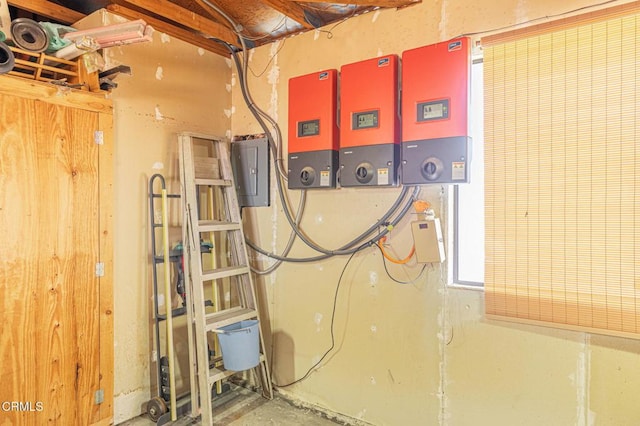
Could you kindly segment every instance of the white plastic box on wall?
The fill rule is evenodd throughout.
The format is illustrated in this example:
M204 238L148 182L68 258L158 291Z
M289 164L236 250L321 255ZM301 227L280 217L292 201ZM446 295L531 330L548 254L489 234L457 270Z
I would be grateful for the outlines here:
M428 218L428 219L412 222L411 224L414 241L416 257L418 263L440 263L444 262L446 258L444 246L444 241L439 218Z

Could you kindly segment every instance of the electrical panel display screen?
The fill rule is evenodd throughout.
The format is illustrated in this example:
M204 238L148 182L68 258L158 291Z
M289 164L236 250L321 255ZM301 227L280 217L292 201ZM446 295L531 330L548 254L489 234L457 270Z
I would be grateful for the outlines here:
M298 137L313 136L319 135L319 120L312 120L308 121L298 122Z
M371 128L375 128L378 127L378 111L367 111L369 112L354 113L352 121L352 129L355 130Z
M417 122L444 119L449 118L449 100L442 100L427 102L419 103L417 109Z
M471 139L469 133L469 122L471 39L467 37L461 37L453 40L441 42L408 50L402 53L402 142L402 167L401 182L405 185L440 184L458 184L468 182L471 157Z

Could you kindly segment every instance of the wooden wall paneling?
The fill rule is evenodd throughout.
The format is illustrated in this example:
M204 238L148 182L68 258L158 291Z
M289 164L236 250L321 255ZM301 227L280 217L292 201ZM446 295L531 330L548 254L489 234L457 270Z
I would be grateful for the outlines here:
M111 144L104 150L94 142L94 132L101 126L106 129L105 141L112 140L111 107L98 98L68 95L63 103L84 105L87 109L63 107L58 100L52 103L35 100L28 89L26 98L0 94L0 230L4 240L0 247L0 321L2 329L0 336L0 401L19 401L26 410L3 412L3 420L13 424L85 424L110 422L113 415L113 345L112 304L111 170L112 164ZM95 273L96 262L102 257L105 264L105 276L98 278ZM104 403L95 404L95 392L104 391ZM99 115L95 109L109 111ZM104 193L107 198L106 203L100 201ZM30 85L36 92L43 89Z
M98 129L103 133L103 142L99 149L100 213L100 260L104 265L104 276L100 278L100 387L104 393L104 401L100 406L99 417L93 422L110 422L113 417L114 370L113 301L113 172L114 168L113 157L113 118L111 114L105 113L98 113Z
M38 379L34 373L40 355L33 342L23 338L24 330L35 330L34 316L29 312L42 312L41 299L47 292L32 284L39 280L37 266L32 260L33 246L24 242L34 240L38 226L38 218L35 213L39 207L38 200L27 195L37 190L34 176L25 171L36 168L37 163L36 152L31 145L35 139L35 129L29 125L35 122L34 103L17 98L0 95L0 232L3 240L0 246L0 355L0 381L4 384L0 388L0 401L36 401L34 393ZM3 412L4 420L15 425L21 417L19 413ZM32 417L46 423L46 418L43 412L36 412Z
M37 150L43 151L42 144L53 150L54 158L45 158L40 168L50 167L51 183L43 184L46 194L39 193L43 200L41 218L50 222L46 232L39 231L35 244L47 241L44 246L49 248L40 255L48 262L50 257L54 260L64 254L65 270L55 298L52 286L48 307L52 314L49 324L43 323L43 332L61 327L66 333L60 336L59 347L52 348L52 361L60 350L64 361L61 365L65 380L60 387L61 394L57 396L61 408L60 415L67 419L64 424L85 424L99 408L94 404L94 393L99 387L99 281L95 274L95 263L99 256L99 225L98 148L93 141L93 134L98 125L98 118L96 113L36 101L38 125ZM69 392L75 394L73 399L69 398ZM56 379L54 372L52 377L54 383ZM44 371L48 367L45 360Z

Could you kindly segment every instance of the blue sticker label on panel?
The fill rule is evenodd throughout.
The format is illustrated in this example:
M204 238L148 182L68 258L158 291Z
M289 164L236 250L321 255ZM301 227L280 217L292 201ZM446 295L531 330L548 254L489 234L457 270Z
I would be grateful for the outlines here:
M386 66L389 65L390 60L387 56L387 58L382 58L378 60L378 67Z
M324 80L328 78L328 72L321 72L319 75L319 80Z
M418 223L419 229L428 229L428 224L424 223L420 223L419 225Z
M458 50L460 50L462 46L462 41L457 41L449 43L448 47L448 51L450 52Z

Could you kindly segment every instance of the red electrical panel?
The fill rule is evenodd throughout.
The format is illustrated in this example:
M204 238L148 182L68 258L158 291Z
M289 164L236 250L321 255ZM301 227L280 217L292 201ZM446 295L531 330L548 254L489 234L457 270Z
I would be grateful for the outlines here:
M403 66L402 73L402 142L402 160L403 164L402 181L407 184L434 183L459 183L468 181L468 165L470 158L470 141L468 128L470 56L470 38L464 37L406 51L402 55Z
M399 60L396 55L388 55L342 66L341 71L340 182L341 186L380 186L395 185L399 158L400 129L398 72Z
M398 111L398 58L395 54L383 57L371 59L342 66L341 71L341 133L341 147L347 147L395 143L399 142L400 129ZM373 115L361 115L374 112ZM356 121L360 119L360 127Z
M289 174L288 183L290 189L300 189L330 187L336 187L335 178L338 163L339 133L337 122L337 92L338 72L334 69L330 69L289 79L289 117L288 132Z
M289 82L289 152L296 152L318 151L328 149L339 150L339 132L337 124L337 85L338 75L337 70L333 69L291 78Z

